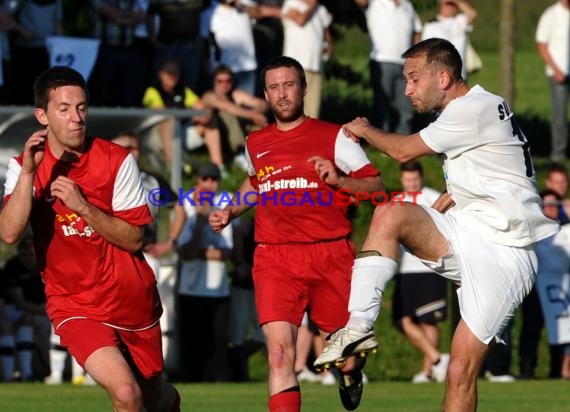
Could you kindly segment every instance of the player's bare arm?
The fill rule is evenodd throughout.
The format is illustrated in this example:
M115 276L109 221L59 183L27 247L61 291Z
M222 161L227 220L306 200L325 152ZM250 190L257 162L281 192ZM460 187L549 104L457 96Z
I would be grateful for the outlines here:
M233 196L231 204L229 204L223 209L212 212L209 216L209 223L213 230L218 233L222 231L233 219L238 217L254 206L248 206L257 202L257 195L256 197L257 190L252 186L248 177L246 177L240 186L238 193L246 197L239 202L237 193Z
M552 56L548 50L548 43L537 43L537 49L540 56L546 64L548 66L552 69L553 73L553 79L558 83L563 85L566 81L566 77L565 73L561 70L555 62Z
M25 143L21 168L17 183L13 192L0 213L0 238L8 244L14 244L20 239L26 228L29 218L33 201L33 184L37 168L43 159L45 154L45 143L47 135L47 130L43 129L31 135Z
M169 234L166 240L148 245L145 248L145 252L156 258L160 258L170 252L175 248L175 244L183 229L187 218L186 212L184 211L184 207L180 205L176 205L174 208L174 218L170 224Z
M343 130L346 136L356 141L360 138L364 139L375 148L401 163L416 159L421 156L435 153L424 143L418 132L407 137L401 134L391 133L387 133L371 125L367 119L363 117L358 117L343 126Z
M467 20L469 25L473 25L478 15L477 11L468 1L462 0L455 0L454 2L460 11L460 12L464 13L467 17Z
M228 99L221 98L211 91L205 93L202 99L205 104L210 107L223 111L225 111L236 116L249 120L258 126L262 127L268 125L265 115L254 110L239 106Z
M313 156L307 160L314 163L315 170L321 180L336 189L344 188L352 192L364 192L373 193L383 190L382 182L380 176L371 176L360 178L352 178L343 174L340 174L334 164L330 160L317 156Z
M309 21L316 9L319 4L316 0L304 0L308 7L305 11L300 11L296 9L289 9L286 13L282 15L283 18L287 18L292 20L300 26L303 26Z
M108 215L85 199L80 190L73 180L65 176L58 176L52 183L50 187L51 195L58 198L63 201L65 205L82 217L88 224L106 240L115 245L132 253L137 251L142 247L143 237L143 228L131 224L116 217Z

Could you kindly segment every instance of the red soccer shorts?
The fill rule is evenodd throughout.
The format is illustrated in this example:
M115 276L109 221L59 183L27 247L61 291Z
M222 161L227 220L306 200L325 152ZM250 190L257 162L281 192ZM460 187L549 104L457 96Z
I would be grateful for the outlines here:
M253 272L256 301L260 325L273 321L285 321L300 326L305 311L308 311L311 319L321 330L330 333L344 326L348 319L348 304L355 249L352 243L346 239L310 244L291 244L287 245L259 244L255 252Z
M89 356L98 349L110 346L119 348L124 354L128 361L132 361L144 378L148 379L159 374L163 371L163 362L161 342L161 331L159 323L148 329L140 331L127 331L113 328L102 323L86 319L74 319L65 322L58 327L56 333L61 337L61 344L75 357L79 364L83 367Z

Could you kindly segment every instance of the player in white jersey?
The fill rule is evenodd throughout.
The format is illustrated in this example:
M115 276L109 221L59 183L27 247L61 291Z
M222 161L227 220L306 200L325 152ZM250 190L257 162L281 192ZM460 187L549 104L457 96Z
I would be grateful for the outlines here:
M418 112L437 111L438 118L424 129L410 136L386 133L371 126L367 119L357 118L343 127L352 139L363 138L380 151L401 162L436 153L441 153L448 194L434 204L435 210L414 204L378 207L374 214L366 241L354 264L349 305L351 316L346 326L333 334L328 347L315 362L316 367L332 366L352 355L371 350L377 345L373 330L385 285L395 274L398 245L402 243L425 264L440 274L460 284L458 291L461 319L454 334L442 410L463 412L477 410L477 373L493 339L500 341L500 335L524 297L530 290L536 277L537 261L534 248L536 242L554 234L559 230L558 224L543 215L535 185L535 176L525 136L517 126L512 112L503 98L489 93L479 86L471 88L461 79L461 59L456 49L446 40L431 38L418 43L403 54L405 61L406 94Z

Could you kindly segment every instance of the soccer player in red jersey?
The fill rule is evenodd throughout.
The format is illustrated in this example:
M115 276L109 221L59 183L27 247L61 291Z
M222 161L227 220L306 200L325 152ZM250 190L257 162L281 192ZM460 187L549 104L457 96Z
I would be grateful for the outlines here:
M259 320L265 334L269 361L269 409L273 412L299 412L301 403L300 389L294 369L295 349L298 328L306 310L324 337L337 330L347 318L344 304L349 301L350 271L355 250L350 240L351 223L347 215L348 206L334 201L334 192L342 188L353 192L376 192L382 188L379 172L374 168L359 145L344 136L340 126L308 117L304 114L303 99L307 90L305 74L301 65L294 58L278 57L263 69L265 95L276 118L275 123L250 134L246 140L246 154L249 164L248 177L241 186L240 193L255 192L256 198L232 204L210 215L210 223L215 230L220 230L234 218L242 214L256 201L255 239L258 244L255 253L253 272ZM340 397L346 409L353 410L358 406L362 392L362 361L356 365L347 365L346 372L338 372Z
M143 226L152 220L146 204L136 161L128 150L99 138L86 136L88 94L84 78L71 68L53 67L41 74L34 83L35 117L44 128L30 135L25 144L23 153L10 161L6 179L4 205L0 215L0 238L8 244L17 242L30 222L34 235L34 243L47 297L47 311L61 342L95 380L107 391L115 411L179 411L180 398L176 390L164 380L159 319L162 311L154 274L142 255Z

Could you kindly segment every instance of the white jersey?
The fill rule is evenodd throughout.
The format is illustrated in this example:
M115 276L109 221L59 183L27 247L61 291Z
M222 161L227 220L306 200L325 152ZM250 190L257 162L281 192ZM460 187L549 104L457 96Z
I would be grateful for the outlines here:
M303 67L307 71L316 72L320 72L322 65L322 56L325 30L332 22L332 16L324 6L319 4L305 25L302 26L290 19L286 18L282 20L284 28L284 34L283 55L295 58ZM290 10L296 10L302 13L308 9L309 5L302 0L285 0L282 9L283 16Z
M477 85L465 95L451 100L435 121L419 132L427 146L437 153L443 154L443 168L448 191L456 205L449 213L492 242L509 246L525 247L554 234L559 230L557 223L545 217L540 206L541 201L536 189L535 175L526 138L517 125L510 108L503 98L492 94Z
M431 270L416 257L402 248L402 252L400 258L398 272L401 273L418 273L431 272ZM420 195L414 195L407 193L403 201L414 202L419 205L431 207L441 194L437 191L428 187L423 187Z
M557 2L545 10L542 14L537 25L535 36L536 43L543 43L547 45L548 51L554 62L562 72L567 74L570 72L569 61L569 50L570 10L562 6L561 2ZM549 65L545 65L546 76L553 76L553 71Z
M218 64L224 64L230 67L234 73L256 70L257 66L252 26L248 14L230 6L219 4L215 8L211 17L210 24L210 31L214 36L215 40L221 51L220 62L215 62L215 52L211 52L213 68Z
M370 59L378 62L403 64L404 60L401 56L405 51L413 45L413 37L415 33L421 33L422 29L422 23L413 6L409 0L401 0L398 5L392 0L370 0L365 12L368 30L372 45L370 55Z

